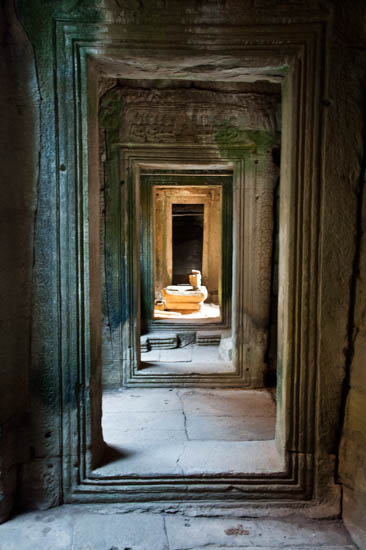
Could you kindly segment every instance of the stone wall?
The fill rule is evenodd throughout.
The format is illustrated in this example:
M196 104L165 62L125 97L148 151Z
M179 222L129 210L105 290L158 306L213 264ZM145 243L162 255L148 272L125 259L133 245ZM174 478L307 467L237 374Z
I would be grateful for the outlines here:
M37 205L36 199L39 147L39 116L38 109L40 98L37 84L33 50L15 14L13 1L0 3L0 110L1 114L0 135L1 194L0 203L0 239L1 261L0 290L0 325L1 329L0 364L0 522L6 517L13 504L19 465L29 459L30 451L28 434L29 426L29 374L31 327L33 247L34 225Z
M343 485L343 518L355 541L362 548L366 548L366 233L366 198L364 195L362 205L360 235L361 239L357 281L355 288L354 303L354 320L351 327L351 368L347 380L345 390L349 392L346 403L344 425L340 450L339 465L340 479Z
M366 346L366 295L365 291L366 277L366 198L364 193L366 156L366 50L366 7L364 2L352 2L352 9L348 10L342 2L337 3L331 62L333 79L330 83L332 104L331 110L335 112L332 118L331 135L340 135L339 145L334 152L334 159L342 144L343 150L337 165L338 179L347 185L349 198L344 205L344 210L336 217L338 228L332 234L329 240L333 243L335 253L339 255L339 263L353 266L352 277L348 278L351 300L348 316L348 335L344 350L345 362L345 377L343 387L343 398L339 416L343 427L339 458L339 480L343 485L343 518L353 538L360 548L366 548ZM356 233L352 233L354 257L342 253L341 242L345 242L350 236L347 218L350 214L349 206L352 195L357 201L357 211L353 211L353 221L356 227ZM337 333L337 325L333 316L328 319L329 329ZM342 203L342 196L337 196L337 202ZM338 308L344 299L338 298ZM344 271L343 267L338 273L339 278ZM347 131L352 128L351 134Z
M358 227L356 243L357 247L354 262L354 277L351 288L352 301L350 310L349 329L349 340L346 354L347 370L344 388L344 406L341 412L345 414L343 421L343 427L339 459L339 470L340 480L343 485L343 518L355 541L362 548L366 548L366 203L365 188L366 150L362 158L360 153L361 165L358 193L359 198L358 211Z

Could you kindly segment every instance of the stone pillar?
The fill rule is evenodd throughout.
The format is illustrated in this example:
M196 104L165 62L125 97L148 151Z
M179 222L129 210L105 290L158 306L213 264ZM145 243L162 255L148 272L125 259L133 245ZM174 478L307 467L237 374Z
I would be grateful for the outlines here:
M234 265L237 291L235 299L237 304L234 308L234 329L236 333L236 344L238 360L242 362L244 368L249 368L250 376L250 385L254 387L262 387L264 382L264 376L267 366L265 362L268 340L270 303L271 270L273 238L273 211L274 191L278 177L278 170L272 161L272 154L271 149L253 156L245 161L245 171L241 185L245 188L239 194L245 193L237 204L236 242L236 265Z

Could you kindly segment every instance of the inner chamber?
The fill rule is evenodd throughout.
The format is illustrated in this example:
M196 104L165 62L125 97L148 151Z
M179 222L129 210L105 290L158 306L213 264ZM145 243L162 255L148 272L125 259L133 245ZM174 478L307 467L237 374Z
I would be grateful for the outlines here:
M187 275L194 270L202 271L203 236L204 224L204 204L178 204L172 204L172 223L173 227L172 236L173 258L173 284L187 284Z
M228 292L222 293L222 268L230 274L232 258L230 253L224 261L222 254L222 239L231 241L232 225L231 220L224 219L223 202L223 185L212 185L212 176L200 177L202 185L191 184L178 186L174 178L170 181L171 185L153 185L154 190L151 194L153 217L153 230L149 232L148 223L142 222L144 239L153 239L152 263L154 267L153 290L151 297L153 304L145 308L146 316L152 310L152 320L176 321L194 324L198 321L203 322L217 322L221 320L223 299L229 299ZM142 271L146 272L146 258L142 254ZM185 179L191 179L187 173ZM232 177L225 177L230 182ZM223 264L230 263L229 267ZM227 248L231 248L231 242Z

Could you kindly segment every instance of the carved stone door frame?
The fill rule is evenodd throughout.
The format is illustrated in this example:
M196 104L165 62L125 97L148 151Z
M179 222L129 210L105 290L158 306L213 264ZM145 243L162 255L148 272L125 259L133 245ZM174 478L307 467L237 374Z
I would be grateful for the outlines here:
M200 23L199 17L186 25L170 18L156 26L156 34L149 26L148 41L145 27L107 10L98 12L95 3L73 2L68 9L48 3L41 27L37 10L26 13L27 27L35 45L39 78L42 87L41 120L43 139L48 140L40 159L40 198L38 216L42 216L42 232L37 233L38 245L44 237L44 249L55 243L50 256L37 257L36 272L39 276L35 293L35 338L33 353L39 360L36 376L38 390L32 411L34 441L45 442L37 460L38 476L47 493L49 475L58 478L64 502L198 501L238 502L241 508L254 499L304 503L321 492L322 498L333 502L337 488L325 483L332 475L321 423L337 414L329 400L320 399L327 377L319 360L321 336L318 324L322 302L319 260L322 212L321 201L324 184L321 164L323 121L321 107L326 89L327 15L319 2L310 11L307 3L295 3L284 15L282 2L271 2L271 15L255 3L238 11L234 1L228 24L216 20ZM283 118L280 213L279 315L278 370L279 375L276 444L285 459L281 471L271 471L271 465L259 472L242 472L238 475L172 477L98 477L92 471L104 450L101 431L100 299L99 226L98 128L97 115L99 77L112 76L117 77L127 71L131 78L173 78L178 66L181 78L224 79L228 68L236 67L240 78L283 78ZM132 179L139 170L139 152L121 145L115 134L115 144L108 153L107 170L118 170L120 151ZM213 164L219 165L217 154L233 163L235 177L243 177L261 165L248 167L244 161L235 157L235 149L220 144L214 151ZM54 429L46 444L43 433L51 414L55 416ZM137 266L130 263L130 277L138 280ZM243 343L238 342L240 353L251 353ZM136 333L136 327L125 325L122 331ZM48 286L43 282L52 276L52 284ZM245 199L241 188L238 202ZM122 216L123 223L135 222ZM141 167L147 161L144 151ZM126 291L124 280L120 291Z
M116 251L114 274L117 278L121 272L125 274L125 293L127 304L126 320L119 343L123 365L124 384L128 386L169 385L202 386L223 385L227 387L263 387L263 381L267 367L265 360L269 316L271 255L273 234L272 218L269 224L262 223L268 218L262 213L266 211L272 216L273 192L276 180L276 172L272 164L271 150L254 150L251 143L230 146L226 145L226 151L218 151L216 146L178 146L173 144L161 146L115 144L120 150L120 156L116 156L115 163L120 162L120 173L115 165L110 174L120 174L120 178L128 184L124 192L126 200L122 205L121 219L130 220L131 224L123 224L122 241L125 253ZM218 170L233 170L233 270L232 287L234 291L232 316L233 338L233 361L236 372L189 375L172 375L146 374L140 368L139 336L141 332L140 317L141 305L140 282L140 206L141 172L152 169L181 170L183 165L187 169L211 171ZM119 256L125 258L124 264L117 270ZM128 350L127 356L123 350Z
M232 260L232 173L221 175L207 171L201 175L198 171L193 172L182 169L174 174L170 171L165 173L160 170L148 174L142 173L140 177L141 185L140 195L141 199L142 265L142 295L143 324L147 331L158 330L172 330L227 329L231 327ZM176 319L174 323L164 320L152 320L154 293L157 278L160 284L159 289L172 283L173 256L172 235L172 204L178 202L189 204L198 203L204 204L202 271L203 282L209 279L209 257L214 247L219 246L219 269L216 277L220 297L221 319L201 322L192 320L188 323L180 323ZM157 249L164 255L165 268L156 273L157 266L154 260ZM210 233L211 216L219 218L218 225L220 234L218 239ZM177 192L183 188L192 188L197 191L194 196L177 197ZM157 235L157 224L165 226L165 230ZM157 186L161 196L157 203L156 192ZM161 239L165 242L157 243L157 238ZM208 281L206 287L211 288Z
M155 291L175 283L173 279L174 258L173 243L173 217L174 213L173 204L197 205L202 205L203 210L202 247L202 263L201 267L202 283L207 287L208 293L207 300L212 301L214 294L217 298L215 303L218 303L219 286L221 277L221 260L212 263L216 249L220 259L222 254L222 191L221 186L213 186L201 179L201 183L191 184L186 177L186 182L180 180L180 186L174 182L170 187L167 179L165 184L163 177L161 184L152 182L154 186L153 195L150 199L153 203L153 209L154 255L162 258L161 262L154 261L153 265L154 273L154 283ZM208 174L205 178L212 178Z

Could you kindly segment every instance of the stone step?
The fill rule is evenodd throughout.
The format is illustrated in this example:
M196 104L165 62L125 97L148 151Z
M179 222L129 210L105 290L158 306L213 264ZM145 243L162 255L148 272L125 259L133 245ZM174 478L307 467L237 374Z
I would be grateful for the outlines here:
M221 340L221 330L220 332L216 331L199 331L198 333L197 331L196 341L199 346L210 345L219 345Z
M151 333L141 336L140 340L142 353L146 352L150 350L159 349L174 349L178 347L178 338L176 334L156 333Z

